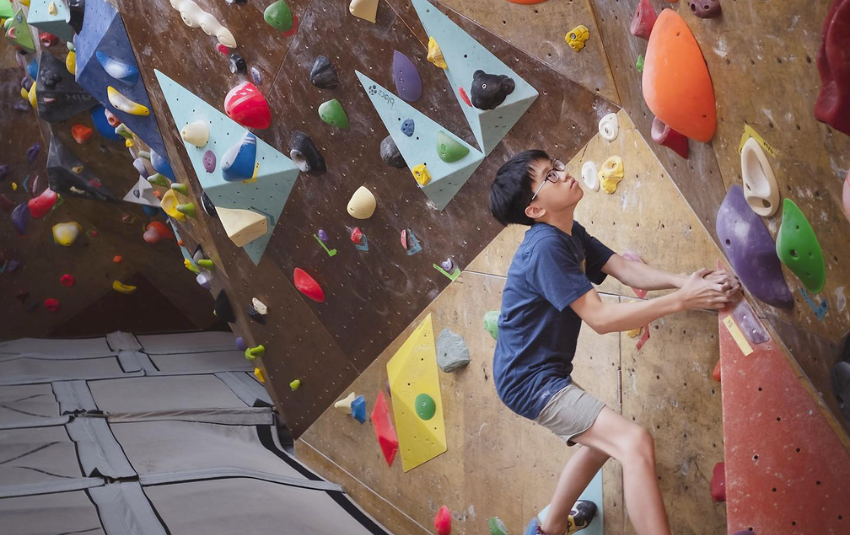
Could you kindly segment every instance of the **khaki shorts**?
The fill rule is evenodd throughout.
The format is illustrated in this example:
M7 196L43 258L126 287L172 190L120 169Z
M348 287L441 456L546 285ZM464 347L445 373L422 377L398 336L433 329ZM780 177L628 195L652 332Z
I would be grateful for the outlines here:
M571 383L553 396L535 420L535 422L545 427L562 439L570 446L576 445L572 439L588 430L593 424L603 408L604 404L586 392L577 384Z

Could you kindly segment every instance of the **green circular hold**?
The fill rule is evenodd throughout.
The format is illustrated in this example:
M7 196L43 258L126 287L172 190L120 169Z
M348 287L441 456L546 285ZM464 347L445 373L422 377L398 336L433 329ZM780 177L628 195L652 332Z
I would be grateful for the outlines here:
M436 414L436 405L434 399L430 396L424 393L418 395L415 400L415 409L418 416L423 420L430 420Z
M437 133L437 150L439 158L447 163L453 163L463 158L469 153L469 149L442 131Z
M332 99L321 104L318 110L320 118L325 122L340 129L349 129L349 122L346 113L337 99Z
M264 12L264 19L269 25L281 31L287 31L293 29L293 17L290 9L285 0L278 0L267 7Z

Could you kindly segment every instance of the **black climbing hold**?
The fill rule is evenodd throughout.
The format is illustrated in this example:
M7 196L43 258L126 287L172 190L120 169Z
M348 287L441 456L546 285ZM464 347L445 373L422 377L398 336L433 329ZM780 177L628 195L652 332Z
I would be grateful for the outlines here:
M67 23L78 35L81 32L83 24L83 19L85 8L85 0L68 0L68 7L69 13Z
M498 107L515 88L515 83L510 77L503 75L490 75L481 70L476 70L473 75L473 81L471 89L471 103L477 108L484 110L489 110Z
M413 119L405 119L401 126L401 131L409 137L413 135L415 129L415 125Z
M218 219L218 215L214 205L208 196L205 192L203 192L201 198L203 208L206 214L210 217Z
M215 313L218 318L229 323L235 323L236 320L232 306L224 290L221 290L215 299L214 308Z
M247 0L227 0L225 1L229 4L247 4Z
M338 86L338 78L336 70L327 57L323 56L317 56L310 73L311 83L317 87L325 89L333 88Z
M248 310L247 308L248 315L252 320L263 325L267 324L266 323L266 319L265 315L261 314L253 305L248 305Z
M843 417L848 422L850 422L850 332L844 337L841 349L840 349L837 362L833 366L830 373L832 386L833 394Z
M290 156L292 160L302 172L311 172L317 174L325 173L327 169L325 161L322 155L309 136L302 132L298 131L294 131L291 138L291 147Z
M234 52L230 54L230 59L229 66L231 73L245 72L247 68L246 62L242 56Z
M52 136L47 159L47 176L50 189L64 197L73 197L92 200L117 202L118 200L108 187L102 184L100 180L90 172L74 154L58 138Z
M380 155L384 162L392 167L399 168L405 168L407 165L397 146L391 136L387 136L380 144Z
M51 123L64 121L81 112L90 109L100 103L84 89L76 83L74 75L68 72L64 62L49 54L43 54L39 68L36 89L37 106L39 118Z

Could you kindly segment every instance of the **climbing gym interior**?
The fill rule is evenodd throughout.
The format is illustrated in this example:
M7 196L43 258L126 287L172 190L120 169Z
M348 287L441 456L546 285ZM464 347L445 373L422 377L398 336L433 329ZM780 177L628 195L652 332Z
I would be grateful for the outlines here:
M580 450L504 406L495 389L493 364L508 269L528 227L498 224L487 203L496 172L511 156L535 147L560 160L585 193L574 214L588 232L626 259L680 275L704 269L735 272L744 298L720 310L698 309L667 315L632 331L600 334L586 324L579 335L572 376L575 383L654 438L657 478L673 534L849 535L850 527L850 0L0 0L0 519L1 534L362 534L519 535L548 506L564 465ZM596 505L586 535L637 534L625 501L623 465L612 458L593 478L580 498ZM636 303L676 291L633 288L610 276L596 288L603 303Z

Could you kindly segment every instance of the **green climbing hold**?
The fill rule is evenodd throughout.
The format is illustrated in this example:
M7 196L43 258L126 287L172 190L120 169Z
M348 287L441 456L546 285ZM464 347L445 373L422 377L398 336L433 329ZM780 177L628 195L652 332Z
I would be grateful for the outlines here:
M643 55L639 55L637 59L636 66L637 71L642 73L644 68L644 64L645 60Z
M349 122L346 114L340 102L336 99L332 99L321 104L318 111L321 119L325 122L340 129L349 129Z
M167 178L159 173L156 173L147 178L149 183L166 188L170 186L170 183Z
M281 31L290 31L293 27L293 16L291 11L285 0L278 0L267 7L264 12L264 18L267 23L274 28Z
M437 151L440 159L447 163L453 163L463 158L469 153L469 149L442 131L437 133Z
M496 517L491 517L488 524L491 535L508 535L508 531L506 526L500 518Z
M415 399L415 410L420 419L421 419L426 421L432 419L436 412L436 405L434 400L429 394L421 393Z
M263 358L265 353L265 349L263 345L259 345L255 347L249 347L245 352L245 358L251 361L258 357Z
M197 261L197 265L202 267L208 271L212 271L215 269L215 265L213 261L209 259L206 259L202 258Z
M183 195L188 195L188 189L185 183L172 183L169 188Z
M825 263L824 256L814 231L805 216L793 201L786 198L783 202L783 210L780 228L776 242L776 252L782 262L801 280L808 291L814 293L822 292L825 282Z
M178 204L176 208L177 211L183 214L194 218L197 217L195 206L193 203L186 203L184 204Z
M488 311L484 316L484 327L490 334L494 340L498 340L498 322L500 311Z

